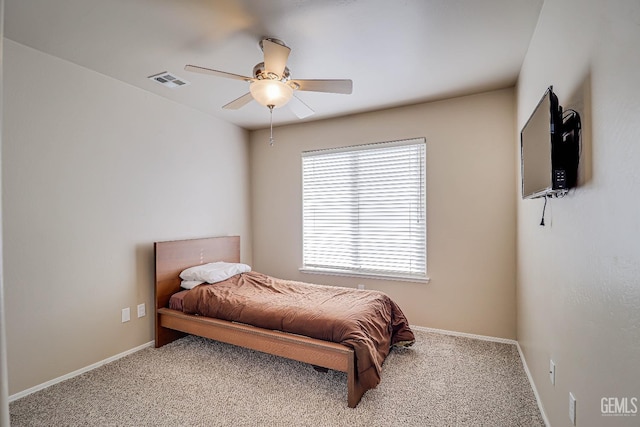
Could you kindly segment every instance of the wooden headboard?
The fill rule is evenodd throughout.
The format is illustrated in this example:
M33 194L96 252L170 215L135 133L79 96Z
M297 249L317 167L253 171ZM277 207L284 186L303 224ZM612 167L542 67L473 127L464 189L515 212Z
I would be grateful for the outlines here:
M182 270L192 266L216 261L235 262L240 262L240 236L226 236L224 237L216 237L174 241L154 242L155 262L155 289L156 311L161 308L167 307L171 295L179 291L181 282L179 275ZM158 316L156 312L155 338L157 343L164 340L159 338L160 329L158 323Z

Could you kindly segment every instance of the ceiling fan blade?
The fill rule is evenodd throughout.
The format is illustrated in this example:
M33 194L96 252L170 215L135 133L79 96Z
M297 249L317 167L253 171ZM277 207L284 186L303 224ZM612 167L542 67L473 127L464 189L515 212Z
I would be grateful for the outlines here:
M225 105L221 108L226 109L236 110L242 107L248 103L253 100L253 98L250 92L249 92Z
M327 92L332 93L351 94L353 86L352 80L344 79L342 80L293 80L291 81L299 85L299 90L304 91Z
M275 73L282 77L287 61L291 49L290 48L271 41L265 38L262 42L262 46L264 54L264 62L266 71Z
M287 104L292 112L299 118L302 119L314 114L314 111L304 102L294 95L290 100L288 104Z
M217 76L220 77L228 78L250 82L254 80L253 78L235 74L202 67L191 65L186 65L184 69L187 71Z

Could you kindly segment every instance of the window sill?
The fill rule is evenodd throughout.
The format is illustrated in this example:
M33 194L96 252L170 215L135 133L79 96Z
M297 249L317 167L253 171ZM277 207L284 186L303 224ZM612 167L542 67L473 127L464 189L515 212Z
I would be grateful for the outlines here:
M353 271L312 268L300 268L299 271L306 274L313 274L330 275L348 277L353 277L382 280L397 281L420 283L429 283L431 278L423 276L414 276L408 275L404 276L357 272Z

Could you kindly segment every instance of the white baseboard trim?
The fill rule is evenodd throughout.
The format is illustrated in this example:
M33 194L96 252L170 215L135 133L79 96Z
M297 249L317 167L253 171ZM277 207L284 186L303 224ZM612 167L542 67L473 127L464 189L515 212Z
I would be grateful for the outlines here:
M529 369L525 358L519 343L516 343L520 358L523 364L523 367L527 376L529 382L532 388L537 404L546 427L550 427L550 423L543 408L541 400L538 392Z
M149 347L154 346L155 341L152 341L113 356L85 367L35 386L23 391L10 395L8 399L9 403L33 393L41 390L66 380L82 374L119 359Z
M410 328L417 330L427 332L437 333L445 335L458 336L468 338L481 340L516 345L517 341L515 340L503 338L489 336L472 334L468 333L446 330L426 327L411 325Z

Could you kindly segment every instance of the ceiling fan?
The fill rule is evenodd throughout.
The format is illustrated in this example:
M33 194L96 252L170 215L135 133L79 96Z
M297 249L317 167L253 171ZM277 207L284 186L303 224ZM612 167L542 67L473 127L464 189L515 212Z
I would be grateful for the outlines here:
M249 92L225 105L221 108L228 109L239 109L254 99L259 103L269 108L272 115L273 109L289 103L289 107L297 117L302 118L309 116L315 112L301 100L294 95L295 90L347 94L352 94L352 80L343 79L339 80L311 80L291 79L290 71L286 65L291 49L280 40L273 38L264 38L258 43L264 54L264 62L258 63L253 70L253 77L244 76L193 65L186 65L184 70L249 82Z

